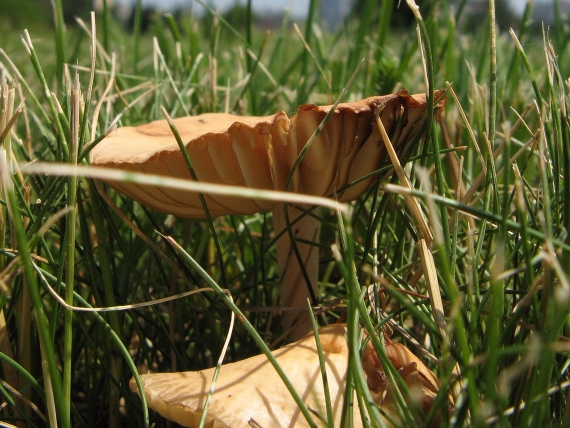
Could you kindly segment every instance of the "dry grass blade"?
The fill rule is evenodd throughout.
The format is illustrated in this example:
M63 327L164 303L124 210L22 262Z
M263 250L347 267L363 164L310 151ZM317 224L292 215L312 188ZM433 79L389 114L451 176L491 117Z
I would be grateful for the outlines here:
M7 382L2 379L0 382L3 387L15 396L17 397L18 401L22 401L30 408L46 423L46 418L45 416L35 403L30 400L25 396L20 393L16 388ZM0 421L0 427L11 427L14 425L6 424Z
M483 155L480 150L474 131L460 102L453 88L449 82L446 82L447 89L452 96L454 100L457 107L459 113L465 126L468 131L471 141L477 153L481 167L483 171L483 174L486 174L486 164Z
M79 166L75 169L66 164L48 163L37 163L33 164L22 165L22 172L26 174L41 174L57 176L68 176L77 174L79 176L104 180L134 182L140 184L148 184L195 192L246 198L252 198L273 201L321 206L347 215L349 211L348 205L327 198L293 193L260 189L255 189L229 185L224 185L169 178L163 176L106 168Z
M424 276L428 287L430 301L435 321L442 335L445 334L446 325L439 283L437 277L437 273L432 253L425 239L419 239L417 242Z
M430 247L433 240L433 235L417 199L408 193L401 192L420 232L421 238L417 241L422 268L424 277L426 281L428 288L433 317L438 328L441 334L445 336L447 332L443 305L439 283L437 277L437 273L432 253ZM391 161L404 189L412 190L412 186L401 164L382 123L377 117L377 125L381 132L382 137ZM461 382L453 384L453 395L455 401L458 398L461 390ZM453 370L455 376L460 379L461 372L458 364L455 364ZM435 224L438 233L440 233L440 226ZM429 211L435 211L435 207L431 206Z
M396 152L388 136L385 128L379 116L382 106L380 106L376 113L376 123L379 129L385 146L393 166L403 186L410 189L412 188L411 183L402 167ZM433 241L433 237L425 217L416 198L407 194L402 194L420 232L420 235L429 242Z

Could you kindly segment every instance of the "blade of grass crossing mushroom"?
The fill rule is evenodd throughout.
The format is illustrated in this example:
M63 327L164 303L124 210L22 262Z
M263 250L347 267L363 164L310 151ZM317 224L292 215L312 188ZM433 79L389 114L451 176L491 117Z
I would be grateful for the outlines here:
M248 198L253 198L271 201L287 202L293 204L307 204L313 206L320 206L347 214L349 210L349 205L328 198L310 195L237 186L200 182L195 182L190 180L170 178L164 176L93 166L88 167L79 165L75 168L70 168L69 164L55 163L39 163L21 165L23 174L43 174L53 176L67 176L75 174L82 177L88 177L103 180L133 182L140 184L151 184L156 186L197 192Z
M215 290L218 295L236 316L237 318L249 333L261 350L266 356L281 378L295 401L304 417L311 426L316 426L316 425L309 411L301 398L297 393L270 350L254 327L232 300L226 294L223 290L208 274L172 237L167 236L166 239L190 266L197 271L199 275L203 278L210 287Z
M424 72L426 80L427 112L426 142L429 143L432 137L431 132L433 127L435 106L434 89L433 57L426 27L420 12L420 9L417 5L414 0L405 0L414 15L419 29L419 42L422 55L422 60L424 64ZM434 160L438 166L439 155L437 146L433 146L434 150Z
M90 151L99 143L112 132L115 130L115 124L112 124L108 129L103 132L100 136L92 140L88 143L83 146L83 148L78 157L78 162L81 163L85 157L89 155Z
M202 193L198 193L199 198L210 230L214 241L218 258L218 262L220 266L220 272L222 280L222 284L227 287L227 282L226 271L221 246L205 199ZM161 112L167 121L181 151L190 174L194 181L198 181L196 174L186 148L176 127L172 119L164 107L161 105Z
M303 148L302 148L293 165L290 173L287 179L285 189L287 191L291 184L295 172L298 168L301 162L310 148L314 140L319 134L335 112L337 107L345 96L359 71L365 59L362 59L358 65L347 83L322 121L313 133Z

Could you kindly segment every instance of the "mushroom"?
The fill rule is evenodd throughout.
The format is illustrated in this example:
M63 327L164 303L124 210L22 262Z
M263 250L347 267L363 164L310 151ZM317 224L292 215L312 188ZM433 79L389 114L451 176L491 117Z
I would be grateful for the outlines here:
M266 427L305 427L309 426L283 382L264 354L222 366L210 401L205 427L230 428L255 426ZM214 372L213 368L202 371L170 373L151 373L140 375L149 407L168 419L186 427L197 427L202 416L204 406ZM325 392L314 334L312 332L300 340L272 353L309 410L316 415L314 419L320 427L327 416ZM345 324L334 324L319 329L319 338L322 350L333 417L336 426L341 419L348 367L348 350ZM427 415L431 408L439 387L437 379L421 360L403 345L386 340L385 344L387 356L411 390L406 404L415 404ZM368 386L375 402L390 419L383 420L386 426L402 426L392 386L387 379L383 367L370 342L364 346L361 360ZM354 427L363 426L359 416L358 401L354 400ZM139 391L133 378L129 386L135 392Z
M397 150L419 137L425 117L426 105L425 95L410 95L404 89L396 94L372 97L356 102L339 104L322 130L313 140L311 146L295 170L294 165L298 155L333 106L300 105L297 113L290 118L283 112L263 117L242 116L220 113L211 113L175 119L174 123L185 145L198 181L304 193L321 196L334 195L341 201L351 201L359 197L376 178L370 177L353 185L349 184L382 167L386 161L386 152L375 122L377 111ZM211 216L234 214L251 214L262 211L273 211L274 234L279 234L287 227L285 213L286 208L300 257L293 253L289 234L286 230L276 244L280 278L281 305L290 309L283 314L283 321L286 331L298 321L290 337L294 339L301 337L309 330L307 298L317 295L318 269L318 247L308 244L319 240L319 221L303 212L310 207L293 207L280 203L234 197L203 195ZM141 126L120 128L103 139L91 152L91 164L134 171L191 179L185 160L166 120L159 120ZM182 217L201 218L205 216L199 196L195 193L137 184L132 182L108 182L117 190L154 209ZM301 264L305 268L306 276L302 273ZM436 100L443 94L439 90ZM288 188L287 181L290 174L291 178Z

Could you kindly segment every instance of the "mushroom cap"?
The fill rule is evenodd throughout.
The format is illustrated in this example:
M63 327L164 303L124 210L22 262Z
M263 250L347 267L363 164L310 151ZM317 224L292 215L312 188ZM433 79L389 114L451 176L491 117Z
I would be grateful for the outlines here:
M198 180L206 182L235 185L263 189L296 191L325 197L385 165L386 152L374 119L376 108L383 106L380 116L397 150L417 135L425 118L426 103L424 95L410 95L403 90L396 94L372 97L354 103L340 103L322 131L314 139L310 148L295 172L290 187L286 190L286 182L297 156L333 106L302 105L291 119L283 112L263 117L239 116L222 113L211 113L175 119L174 123L185 145ZM101 141L91 152L91 164L151 174L191 179L186 163L166 120L158 120L141 126L119 128ZM204 214L198 194L149 185L112 181L111 185L117 190L154 209L183 217L202 218ZM204 195L211 215L246 214L273 210L275 202L233 197ZM343 190L338 196L341 201L354 200L369 186L374 177Z
M199 181L226 184L230 184L263 189L274 189L276 182L284 188L287 176L280 164L276 165L269 159L270 147L286 164L294 162L296 153L286 146L288 140L280 136L289 130L290 120L282 111L274 115L265 117L239 116L221 113L211 113L174 119L174 123L186 148ZM139 172L191 180L190 172L174 136L166 120L159 120L135 127L128 126L119 128L104 139L91 151L91 164ZM156 210L184 217L204 217L204 212L198 194L161 187L116 181L110 183L115 189ZM222 196L205 196L210 214L214 216L232 213L248 214L272 209L272 202Z
M212 428L228 428L249 427L249 421L254 421L261 427L304 427L309 426L283 382L264 354L234 363L222 365L209 406L206 426ZM214 368L191 372L143 374L141 378L149 407L155 410L163 416L184 426L198 427L214 370ZM325 420L326 416L326 403L315 338L312 333L299 341L273 352L279 364L308 408ZM346 324L336 324L318 329L322 347L334 420L340 422L343 405L349 353L346 338ZM400 371L421 408L428 413L438 388L437 380L431 371L404 346L388 342L386 347L389 358ZM388 382L371 345L367 344L362 356L363 366L369 387L376 401L393 420L398 421L398 416ZM355 400L355 426L362 426ZM326 425L315 415L314 420L320 426ZM135 381L131 380L130 389L137 391Z

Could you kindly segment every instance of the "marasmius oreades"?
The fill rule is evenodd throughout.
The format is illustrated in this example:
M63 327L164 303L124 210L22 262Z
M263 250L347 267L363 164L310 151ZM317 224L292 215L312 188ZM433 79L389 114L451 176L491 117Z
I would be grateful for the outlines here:
M356 200L378 177L372 176L355 184L350 184L374 172L389 162L375 119L378 114L396 150L400 152L407 146L421 138L426 115L426 99L424 94L410 95L405 89L395 94L371 97L360 101L339 104L322 130L316 137L297 168L292 170L297 157L332 106L301 105L291 119L282 111L266 117L240 116L222 113L211 113L175 119L174 123L181 137L199 181L335 197L344 202ZM309 330L307 299L317 295L319 252L317 246L309 244L319 242L320 223L316 216L303 214L310 206L295 207L278 202L222 196L204 195L210 215L217 216L232 214L248 215L263 211L272 211L274 233L279 234L287 227L285 213L286 208L306 276L292 248L290 237L286 230L276 244L280 281L281 306L289 309L282 314L285 331L295 325L289 337L297 340ZM167 121L159 120L135 127L120 127L105 138L91 151L91 165L101 166L192 180L187 164ZM180 217L204 219L205 213L197 193L129 182L108 182L112 187L151 208ZM436 101L442 97L443 91L435 93ZM438 101L436 110L442 106Z
M261 354L244 360L222 366L209 404L205 428L303 428L312 426L307 421L276 371L265 355ZM300 340L273 352L273 356L312 415L313 422L319 427L327 427L327 415L332 418L333 426L338 427L342 418L349 362L349 348L347 344L347 328L345 324L334 324L319 329L319 340L327 383L324 383L315 336L312 332ZM387 427L402 427L411 422L419 426L424 426L423 419L430 411L439 390L439 383L433 372L404 345L385 339L385 354L408 387L409 394L403 394L405 403L398 403L396 387L390 380L370 341L365 341L360 359L364 379L369 389L373 402L381 409L378 422ZM214 372L214 368L207 370L171 373L151 373L140 375L148 405L166 418L186 427L198 427L201 419ZM360 409L358 400L353 400L353 427L374 426L361 421L370 417L364 409ZM138 392L134 378L130 384L132 391ZM447 405L452 406L452 398L447 397ZM433 425L438 425L438 415L433 420ZM330 411L327 411L327 399L330 403ZM328 389L328 399L324 389ZM404 418L401 412L407 412Z
M335 197L344 202L355 200L378 178L373 173L388 162L384 143L376 122L377 113L398 153L422 137L427 107L425 94L411 95L403 90L395 94L372 97L356 102L339 104L294 171L293 167L297 157L333 106L302 105L290 119L283 111L264 117L247 117L217 113L175 119L174 123L184 143L199 181ZM289 234L285 232L276 244L280 278L281 305L295 309L284 313L284 328L295 327L290 337L301 340L273 353L307 407L314 411L318 425L326 406L315 338L310 334L306 306L309 296L316 293L318 277L318 247L308 244L319 240L319 220L302 212L311 207L291 207L281 203L231 197L204 195L209 212L214 216L233 214L247 215L262 211L272 211L275 235L286 229L285 208L293 225L292 229L308 276L308 284L292 251ZM246 360L222 366L208 414L207 427L281 427L308 427L291 396L263 354ZM91 164L180 178L191 179L187 165L167 122L163 120L135 127L121 127L99 143L91 152ZM186 426L198 426L214 369L195 372L145 374L142 379L149 406L164 416ZM200 218L205 216L198 194L130 182L108 182L117 190L154 209L181 217ZM342 409L348 369L348 349L343 325L338 324L320 329L320 341L323 349L333 415L336 423ZM408 403L428 414L439 387L435 375L404 346L387 341L386 348L389 357L408 385L415 403ZM360 357L367 383L374 401L382 410L386 422L401 424L384 368L369 343ZM354 426L363 426L355 402ZM437 91L434 99L441 100L443 92ZM443 106L439 100L436 111Z

